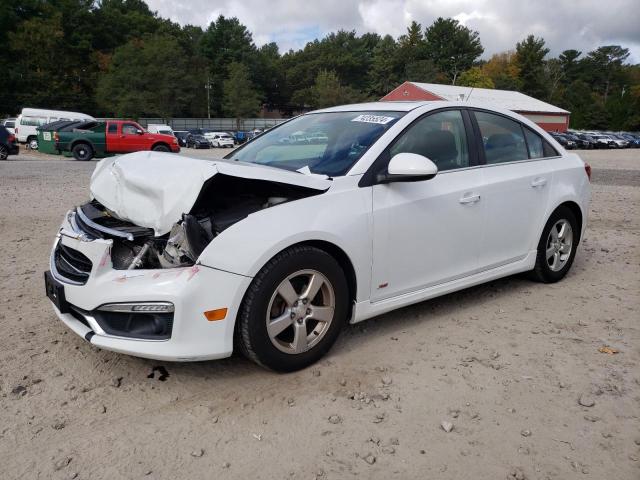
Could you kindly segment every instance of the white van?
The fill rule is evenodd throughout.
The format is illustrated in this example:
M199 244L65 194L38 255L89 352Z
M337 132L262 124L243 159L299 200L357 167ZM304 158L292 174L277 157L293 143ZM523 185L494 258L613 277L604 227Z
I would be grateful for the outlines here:
M24 108L18 117L15 124L15 134L18 142L27 144L28 148L34 149L38 149L37 132L36 128L58 120L94 120L96 119L86 114L75 112L40 109Z
M147 131L150 133L173 135L175 136L173 131L171 127L167 125L159 124L151 124L147 125Z

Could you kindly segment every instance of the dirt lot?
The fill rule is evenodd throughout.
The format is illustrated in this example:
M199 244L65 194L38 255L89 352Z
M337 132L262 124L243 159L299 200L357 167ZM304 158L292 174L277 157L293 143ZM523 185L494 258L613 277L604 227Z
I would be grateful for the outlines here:
M286 376L268 372L239 357L209 363L165 364L169 377L152 374L154 362L97 350L57 321L44 295L42 275L47 266L50 245L63 213L71 206L86 200L92 164L25 154L0 164L0 365L0 477L8 479L230 478L293 479L397 478L464 479L640 479L640 150L583 152L594 168L590 224L569 276L556 285L535 284L519 277L505 279L403 309L346 329L328 358L313 368ZM620 350L616 355L598 352L604 345ZM215 151L197 152L198 157L220 155ZM450 422L454 428L446 434L441 422Z

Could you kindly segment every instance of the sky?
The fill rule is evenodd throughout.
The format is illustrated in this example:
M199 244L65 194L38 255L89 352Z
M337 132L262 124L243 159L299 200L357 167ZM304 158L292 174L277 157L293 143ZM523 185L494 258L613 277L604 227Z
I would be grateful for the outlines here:
M405 32L408 25L414 20L426 27L438 17L453 17L468 27L479 32L485 51L483 58L489 58L491 54L515 48L515 44L530 34L544 38L552 56L572 47L585 53L602 45L618 44L630 49L631 55L629 61L640 64L640 2L636 0L306 0L146 0L150 7L164 17L179 23L206 26L220 15L237 18L252 32L254 41L258 46L275 41L282 52L302 48L308 42L340 29L354 30L359 34L370 32L397 37Z

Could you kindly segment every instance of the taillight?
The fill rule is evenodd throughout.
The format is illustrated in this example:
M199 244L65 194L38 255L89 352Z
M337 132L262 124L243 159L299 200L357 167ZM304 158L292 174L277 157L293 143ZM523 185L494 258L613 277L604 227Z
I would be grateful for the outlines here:
M15 135L11 134L9 134L8 137L8 143L14 143L16 138Z
M588 163L585 162L584 169L585 167L585 171L588 177L589 181L591 181L592 168L591 167Z

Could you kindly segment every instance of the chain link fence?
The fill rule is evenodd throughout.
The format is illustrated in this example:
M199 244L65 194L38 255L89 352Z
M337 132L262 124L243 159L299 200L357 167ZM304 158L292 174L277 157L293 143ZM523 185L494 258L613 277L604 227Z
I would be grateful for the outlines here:
M233 118L170 118L166 119L160 118L141 118L137 121L145 128L150 124L161 124L168 125L175 131L187 130L199 128L225 131L228 130L241 130L248 131L256 129L262 129L275 126L286 121L288 119L278 119L260 118L237 120Z

